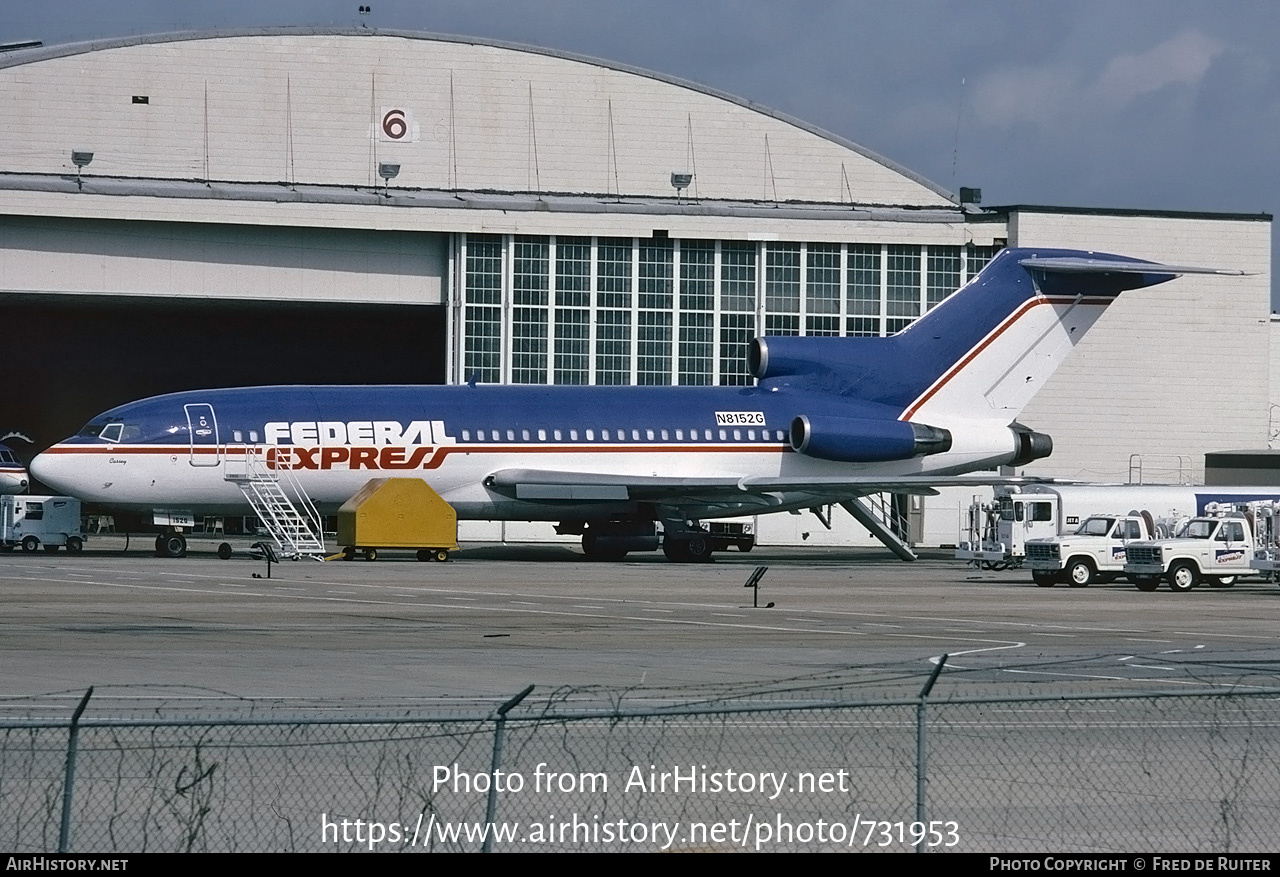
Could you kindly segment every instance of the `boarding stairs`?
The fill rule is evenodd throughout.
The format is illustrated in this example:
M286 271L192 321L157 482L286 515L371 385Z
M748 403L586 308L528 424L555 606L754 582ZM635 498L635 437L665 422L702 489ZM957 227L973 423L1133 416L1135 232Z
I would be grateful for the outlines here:
M284 448L276 448L272 468L268 467L260 448L245 446L238 460L230 447L224 477L239 487L259 520L276 542L278 557L290 559L305 557L322 561L327 554L323 541L322 518L292 469L292 455Z
M897 556L904 561L913 561L918 558L910 544L910 526L906 510L907 496L903 494L879 493L842 502L841 506Z

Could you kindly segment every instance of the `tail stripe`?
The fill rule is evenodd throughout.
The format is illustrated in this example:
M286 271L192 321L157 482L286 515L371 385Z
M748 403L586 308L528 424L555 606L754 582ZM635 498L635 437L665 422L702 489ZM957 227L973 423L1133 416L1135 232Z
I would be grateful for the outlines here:
M975 358L1035 307L1044 305L1079 304L1107 306L1115 299L1107 297L1090 297L1038 296L1026 301L977 344L958 360L905 409L898 419L909 420L931 398L939 392Z

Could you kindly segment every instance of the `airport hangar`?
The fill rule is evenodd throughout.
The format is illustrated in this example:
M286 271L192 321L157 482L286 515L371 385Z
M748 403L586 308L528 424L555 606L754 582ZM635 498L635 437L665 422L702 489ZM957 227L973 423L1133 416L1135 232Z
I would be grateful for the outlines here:
M1055 438L1055 453L1026 473L1124 482L1136 460L1145 479L1201 478L1207 450L1268 447L1277 344L1269 320L1271 216L1029 206L981 207L858 145L743 99L653 72L564 53L468 38L391 31L292 28L170 34L18 50L0 55L0 284L8 383L0 428L31 434L38 452L115 403L180 389L279 383L487 382L609 384L746 384L745 344L755 333L877 335L897 332L971 277L1004 245L1096 249L1172 263L1243 269L1246 277L1193 276L1121 296L1020 419ZM776 515L758 521L761 543L866 544L869 536L847 519L828 531L812 516ZM968 492L951 490L926 501L914 524L922 544L954 543ZM463 538L551 539L548 524L463 524Z

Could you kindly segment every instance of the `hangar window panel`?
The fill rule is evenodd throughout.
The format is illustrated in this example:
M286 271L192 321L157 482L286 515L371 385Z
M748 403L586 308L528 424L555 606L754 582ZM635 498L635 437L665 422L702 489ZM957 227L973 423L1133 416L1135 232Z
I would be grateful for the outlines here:
M496 235L468 235L464 240L465 251L463 368L465 379L475 375L480 382L494 383L501 382L502 298L502 238Z
M632 341L632 324L631 315L633 282L632 273L632 243L630 239L600 238L597 242L596 273L596 340L595 351L596 384L622 385L631 383Z
M806 249L806 268L805 272L806 288L805 306L806 312L805 335L839 335L841 302L843 293L841 281L841 245L810 243Z
M748 313L722 313L719 343L720 369L720 384L734 386L746 386L753 384L753 379L747 368L746 355L747 345L755 334L755 315Z
M752 242L737 242L725 241L721 246L720 309L726 312L747 312L754 313L756 308L756 245Z
M715 250L714 243L706 241L682 241L680 248L680 310L712 311L714 306L714 272Z
M875 337L881 335L881 320L877 317L848 317L846 321L846 335L853 337Z
M800 317L796 315L765 315L765 335L800 335Z
M511 382L516 383L547 383L549 269L550 271L550 240L545 237L517 236L513 242L512 309L511 342L512 357L511 368Z
M553 382L557 384L588 384L590 379L591 242L589 238L558 237L556 241L554 360Z
M597 267L597 296L596 300L598 308L623 308L630 309L632 302L632 245L629 239L600 238L598 244Z
M800 244L772 244L767 246L765 268L765 281L766 311L770 314L798 314L800 310Z
M575 307L588 308L591 303L591 243L589 238L557 237L556 242L555 302L558 307Z
M892 334L902 330L921 315L921 247L908 245L888 245L886 254L887 264L886 314L888 318L886 327L887 333Z
M605 310L598 313L596 319L596 383L606 385L624 385L630 383L631 352L631 311Z
M638 313L637 340L637 385L671 385L672 367L672 315L671 311L643 310Z
M961 286L961 251L959 246L928 246L927 269L926 309L931 309Z
M1001 248L996 246L984 246L966 245L965 250L965 272L966 280L975 276L991 261Z
M708 385L712 383L712 376L714 349L714 317L712 313L692 312L681 312L680 318L679 361L679 383L683 385Z
M587 309L557 309L555 328L555 354L554 383L577 385L589 383L590 377L590 313Z
M849 245L847 257L846 288L847 307L846 334L852 336L879 336L881 332L882 293L881 284L882 249L881 245Z
M641 309L670 310L673 305L673 267L674 249L672 240L653 239L640 242L639 254L638 303Z
M679 366L678 383L685 385L708 385L712 383L714 371L714 316L715 244L709 241L682 241L679 250L680 272L679 349Z

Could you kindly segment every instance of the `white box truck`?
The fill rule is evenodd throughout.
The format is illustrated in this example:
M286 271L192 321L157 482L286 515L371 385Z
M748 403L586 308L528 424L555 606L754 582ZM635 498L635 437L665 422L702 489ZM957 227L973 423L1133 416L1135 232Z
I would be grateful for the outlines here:
M43 547L45 551L54 552L65 546L69 552L78 553L83 549L84 539L81 527L81 502L69 496L0 495L0 551L10 552L20 546L25 552L34 552Z

